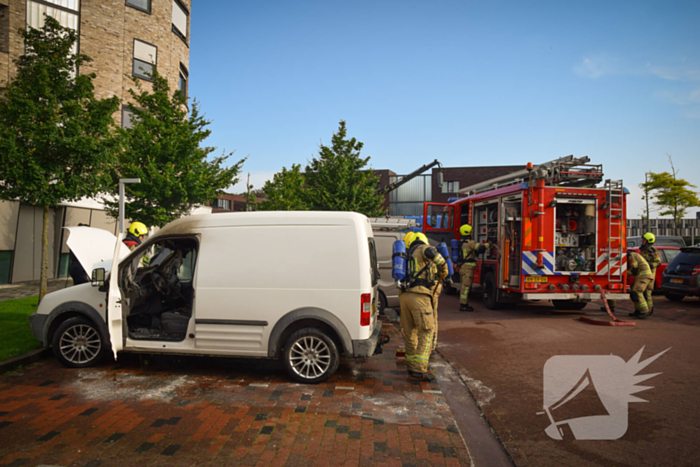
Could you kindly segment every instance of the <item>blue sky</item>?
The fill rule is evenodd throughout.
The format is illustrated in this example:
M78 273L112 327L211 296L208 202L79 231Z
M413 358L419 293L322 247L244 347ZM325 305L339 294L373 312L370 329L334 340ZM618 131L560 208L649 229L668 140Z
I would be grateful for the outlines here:
M667 154L672 155L680 176L700 187L700 26L700 2L668 2L364 1L210 1L194 2L191 21L190 90L212 123L208 144L236 152L234 158L249 157L243 169L257 188L284 166L305 162L316 154L320 140L327 144L341 119L347 120L348 134L365 143L363 155L371 157L371 166L404 174L436 158L446 166L503 165L544 162L563 155L590 156L593 163L603 163L607 178L623 179L632 192L629 217L641 215L640 191L636 187L647 171L669 171Z

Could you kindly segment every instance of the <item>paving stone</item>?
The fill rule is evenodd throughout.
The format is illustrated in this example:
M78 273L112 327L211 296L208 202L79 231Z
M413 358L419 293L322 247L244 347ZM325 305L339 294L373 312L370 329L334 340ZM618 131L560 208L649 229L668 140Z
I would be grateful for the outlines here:
M50 431L38 439L37 441L41 442L45 442L48 441L61 434L60 432L56 431Z
M166 449L161 452L161 455L168 456L172 456L180 449L180 445L169 445Z
M124 433L115 433L113 434L105 440L105 443L114 443L124 437Z
M155 443L147 442L146 442L142 444L133 452L139 453L143 453L148 452L154 445L155 447Z

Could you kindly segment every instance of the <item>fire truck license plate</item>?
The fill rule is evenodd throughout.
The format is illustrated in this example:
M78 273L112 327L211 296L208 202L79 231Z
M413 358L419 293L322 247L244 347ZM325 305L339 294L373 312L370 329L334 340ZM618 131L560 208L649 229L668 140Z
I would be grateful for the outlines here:
M545 276L528 276L525 278L525 282L548 282L548 278Z

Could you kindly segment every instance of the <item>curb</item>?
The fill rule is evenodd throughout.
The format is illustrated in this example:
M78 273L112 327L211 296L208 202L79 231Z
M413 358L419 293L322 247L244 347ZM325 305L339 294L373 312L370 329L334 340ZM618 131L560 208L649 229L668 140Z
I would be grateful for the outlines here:
M29 364L37 362L52 355L52 352L50 348L39 348L31 351L23 355L11 358L0 362L0 374L13 370L21 366L29 365Z

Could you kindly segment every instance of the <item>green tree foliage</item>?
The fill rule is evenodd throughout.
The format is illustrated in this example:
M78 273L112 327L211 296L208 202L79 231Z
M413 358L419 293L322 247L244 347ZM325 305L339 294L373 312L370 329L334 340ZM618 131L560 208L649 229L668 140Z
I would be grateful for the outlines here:
M306 194L304 188L304 175L301 171L301 165L294 163L289 171L285 166L282 171L275 174L272 181L266 181L262 189L267 199L259 205L259 210L279 210L283 211L298 210L308 210L310 207L306 199Z
M142 183L126 185L128 201L125 210L125 217L142 222L150 226L162 226L190 212L195 205L203 205L216 199L224 189L237 182L237 177L245 158L228 167L223 165L234 152L210 159L207 158L216 148L201 145L211 132L206 128L209 123L200 113L198 102L193 102L188 115L186 106L187 100L179 89L172 94L167 79L154 72L152 92L143 90L137 78L132 78L137 89L129 91L134 102L131 108L135 122L133 128L120 130L123 147L114 175L115 179L122 178L140 178ZM112 215L117 215L118 202L105 201Z
M312 210L351 211L362 213L370 217L381 216L383 212L382 205L384 198L376 193L376 189L379 179L367 166L370 158L362 158L360 154L363 144L354 138L346 139L347 135L346 122L341 119L337 133L333 135L330 147L320 144L318 157L313 159L306 168L305 175L308 202Z
M92 73L76 75L78 68L92 60L87 56L70 52L78 37L74 30L62 27L54 18L47 16L42 29L19 30L27 52L14 61L17 71L16 76L0 92L0 199L15 200L42 207L44 212L40 298L45 294L48 268L48 209L62 201L74 201L84 197L94 196L110 184L109 169L115 161L116 147L112 114L119 109L119 98L95 99Z
M697 193L690 188L697 188L685 180L677 177L678 172L675 168L669 154L669 161L671 165L671 172L653 173L649 173L648 181L640 185L646 191L653 192L652 197L654 204L659 210L659 214L663 216L671 215L674 220L676 228L680 224L688 208L700 206L700 199L698 199Z
M273 180L265 183L263 189L268 199L260 205L260 210L293 210L352 211L362 213L368 216L379 216L383 214L382 204L384 197L375 193L379 178L367 167L370 157L363 158L359 155L364 144L353 138L347 139L346 122L341 120L339 126L338 132L333 134L331 147L320 144L318 157L313 159L302 174L300 165L294 163L290 171L285 168L274 176Z

